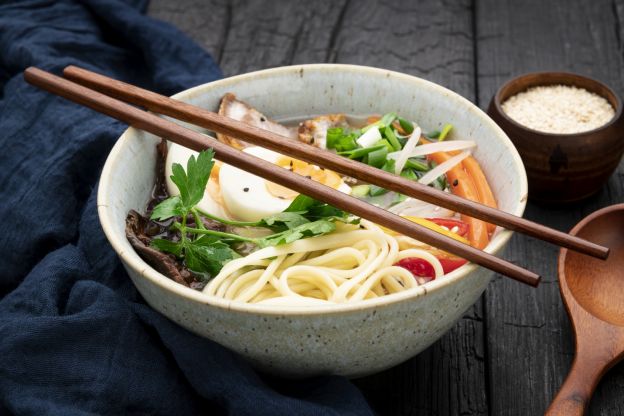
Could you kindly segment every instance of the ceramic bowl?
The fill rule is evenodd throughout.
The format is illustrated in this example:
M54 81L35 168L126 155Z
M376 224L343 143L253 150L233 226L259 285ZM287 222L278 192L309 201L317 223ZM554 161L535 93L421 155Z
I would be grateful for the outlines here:
M561 72L538 72L523 75L512 79L501 86L492 99L487 112L508 135L516 147L521 156L527 171L529 186L529 196L532 201L547 203L568 203L584 199L599 191L617 167L624 151L624 137L622 111L622 103L617 94L603 83L577 74ZM575 134L555 134L542 132L528 128L507 116L500 105L510 97L531 87L546 85L568 85L586 89L605 98L615 108L615 116L610 122L594 130Z
M124 222L130 208L144 213L154 183L157 137L130 127L120 138L109 155L101 176L98 195L98 211L103 230L140 293L152 307L185 328L237 352L259 369L284 376L299 377L328 373L356 377L380 371L400 363L422 351L443 335L481 295L492 276L491 271L472 265L467 265L442 278L404 292L357 303L307 307L290 307L244 304L213 298L176 283L157 272L140 258L124 237ZM503 131L479 109L464 98L436 84L411 76L385 70L359 66L319 64L276 68L232 77L193 88L177 94L176 98L204 108L217 110L221 95L230 91L275 119L335 112L366 114L395 111L407 118L417 120L426 131L438 129L450 121L455 127L455 137L475 140L480 144L474 155L480 161L502 209L516 215L522 215L527 195L526 175L519 155ZM485 251L499 253L510 238L512 232L502 230L494 238Z

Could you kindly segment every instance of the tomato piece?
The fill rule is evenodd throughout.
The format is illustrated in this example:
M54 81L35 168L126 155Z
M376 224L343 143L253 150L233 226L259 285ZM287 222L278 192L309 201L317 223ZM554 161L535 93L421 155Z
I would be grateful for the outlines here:
M466 223L460 220L444 218L428 218L426 219L440 226L443 226L451 230L455 227L459 227L458 228L457 234L461 236L465 236L469 230L469 225Z
M421 278L426 282L430 281L435 279L435 271L432 265L426 260L419 258L406 258L397 262L395 265L410 271L415 278ZM454 258L438 257L445 275L457 269L467 263L466 259L458 258Z
M406 258L397 262L395 265L406 269L412 273L416 277L422 277L426 281L435 280L435 272L433 266L427 261L423 259L419 258Z
M444 272L444 274L447 274L453 271L467 263L467 260L460 258L437 258L440 262Z

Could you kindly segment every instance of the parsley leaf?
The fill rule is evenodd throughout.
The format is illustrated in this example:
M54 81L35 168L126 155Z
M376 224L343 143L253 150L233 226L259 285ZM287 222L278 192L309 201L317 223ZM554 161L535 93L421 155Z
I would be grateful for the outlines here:
M320 204L320 202L308 196L303 194L299 194L283 212L292 212L303 213L307 212L309 208L316 204Z
M197 204L202 198L214 163L213 159L214 153L211 148L207 150L200 152L197 158L193 155L188 159L186 172L181 164L175 163L172 166L172 172L171 179L179 189L180 193L181 204L187 212Z
M170 240L158 238L151 241L150 245L155 248L161 251L166 252L173 254L178 257L180 257L184 246L179 242L175 242Z
M185 217L196 204L200 202L203 197L208 180L214 163L213 159L214 153L211 149L200 152L197 158L193 155L188 159L186 172L181 164L175 163L172 166L172 173L171 178L178 188L180 195L171 197L158 204L153 210L151 215L151 219L162 220L177 216Z
M282 232L270 235L266 237L257 240L257 244L262 247L281 245L293 242L303 238L321 235L334 231L336 227L334 222L326 220L320 220L312 222L308 222Z
M282 231L294 228L298 226L309 222L310 221L298 212L286 212L286 211L262 219L262 220L257 223L257 226L269 228L275 231Z
M203 244L187 243L185 246L185 262L188 268L195 272L202 273L208 273L213 277L217 275L224 265L229 261L240 256L225 243L219 241L215 241L209 244Z
M316 200L300 193L283 213L292 212L296 212L309 221L314 221L322 219L325 219L329 221L339 221L347 223L359 223L358 219L350 220L350 214L330 205Z
M176 216L182 216L186 214L180 198L179 196L174 196L164 200L154 207L150 218L153 220L158 220L162 221Z
M213 277L218 274L222 267L229 261L240 256L224 242L219 240L219 237L207 235L198 238L192 241L188 240L176 242L164 239L155 239L151 242L151 246L161 251L173 254L179 258L184 258L186 264L189 269L196 273L203 274L208 274Z

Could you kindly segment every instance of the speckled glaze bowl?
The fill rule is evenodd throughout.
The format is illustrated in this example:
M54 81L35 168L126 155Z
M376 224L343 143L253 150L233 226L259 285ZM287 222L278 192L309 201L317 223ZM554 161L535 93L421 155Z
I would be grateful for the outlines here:
M155 178L156 144L160 139L130 127L121 137L109 155L101 176L98 195L98 211L103 230L139 291L152 307L188 330L213 340L237 352L258 368L271 373L294 377L331 373L355 377L380 371L400 363L417 354L442 336L481 295L493 275L490 271L473 265L463 267L442 278L404 292L353 304L306 307L290 307L244 304L213 298L178 284L157 272L141 259L126 240L124 232L125 217L130 209L144 212ZM454 137L474 140L480 145L474 155L480 161L502 209L522 216L527 195L526 174L518 153L502 130L479 109L464 98L436 84L411 76L385 70L359 66L319 64L277 68L236 76L196 87L177 94L175 98L203 107L217 110L221 95L232 92L270 116L278 119L333 112L368 114L395 111L407 118L417 120L426 131L436 129L449 122L455 124ZM500 231L485 250L491 253L499 253L512 235L510 231Z

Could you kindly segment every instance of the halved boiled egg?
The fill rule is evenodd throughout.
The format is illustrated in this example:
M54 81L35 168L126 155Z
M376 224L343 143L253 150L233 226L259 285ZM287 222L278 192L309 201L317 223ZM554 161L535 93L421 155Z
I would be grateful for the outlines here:
M216 161L204 197L198 205L203 210L215 216L243 221L256 221L283 211L287 208L298 193L238 168ZM337 173L280 154L260 147L249 147L242 150L247 153L346 193L350 193L351 189ZM170 194L175 195L179 193L175 185L170 179L172 163L178 163L185 167L190 156L198 153L172 143L167 157L166 168L167 188Z
M220 162L215 162L203 199L198 203L198 207L202 210L217 217L229 219L230 217L224 208L220 194L220 190L218 182L218 174ZM175 163L181 164L186 170L187 162L191 156L197 157L199 153L174 143L171 143L168 150L165 168L165 176L167 189L170 195L179 195L179 191L177 187L170 178L172 174L172 165ZM217 180L212 180L216 176Z

